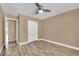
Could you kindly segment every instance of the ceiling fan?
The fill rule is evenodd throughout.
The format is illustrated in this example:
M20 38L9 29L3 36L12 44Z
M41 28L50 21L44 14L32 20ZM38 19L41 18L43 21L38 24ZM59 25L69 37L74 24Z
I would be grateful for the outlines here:
M35 14L46 12L51 12L51 10L45 9L42 7L44 6L37 3L34 4L38 7L37 8L35 11Z

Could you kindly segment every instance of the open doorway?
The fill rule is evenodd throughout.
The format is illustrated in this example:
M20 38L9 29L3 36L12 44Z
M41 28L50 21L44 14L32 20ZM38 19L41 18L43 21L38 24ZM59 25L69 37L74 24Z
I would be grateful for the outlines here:
M33 20L28 20L28 42L29 42L33 41L38 40L38 22L32 21Z
M17 19L9 18L6 16L4 19L4 35L5 39L4 37L5 43L5 47L7 52L9 47L9 42L14 42L18 43L18 20Z

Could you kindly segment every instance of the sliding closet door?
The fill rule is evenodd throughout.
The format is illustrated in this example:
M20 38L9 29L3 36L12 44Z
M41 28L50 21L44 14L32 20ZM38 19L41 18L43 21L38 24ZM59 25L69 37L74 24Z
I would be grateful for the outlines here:
M9 34L9 41L8 39L9 42L16 41L16 21L12 20L9 20L8 24L9 22L9 28L8 26L9 31L8 36Z
M29 20L28 23L28 41L33 41L38 39L38 22L33 21Z

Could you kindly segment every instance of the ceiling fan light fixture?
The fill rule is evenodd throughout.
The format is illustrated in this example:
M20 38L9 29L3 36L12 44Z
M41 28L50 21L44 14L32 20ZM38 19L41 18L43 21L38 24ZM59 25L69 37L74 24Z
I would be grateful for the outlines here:
M43 10L39 10L39 13L43 13Z

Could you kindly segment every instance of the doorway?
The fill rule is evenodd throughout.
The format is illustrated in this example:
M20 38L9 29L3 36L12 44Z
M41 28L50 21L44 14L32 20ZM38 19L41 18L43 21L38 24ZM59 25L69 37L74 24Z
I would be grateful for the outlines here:
M16 19L9 18L6 16L5 15L4 22L4 34L5 46L6 50L8 50L9 46L9 42L14 42L18 43L18 20Z
M28 42L38 40L38 22L30 20L28 20Z

